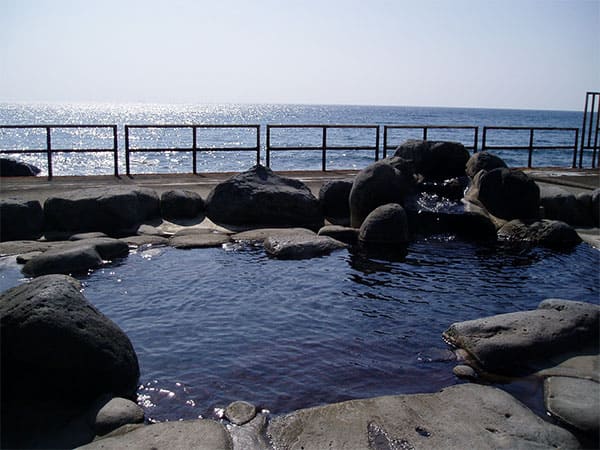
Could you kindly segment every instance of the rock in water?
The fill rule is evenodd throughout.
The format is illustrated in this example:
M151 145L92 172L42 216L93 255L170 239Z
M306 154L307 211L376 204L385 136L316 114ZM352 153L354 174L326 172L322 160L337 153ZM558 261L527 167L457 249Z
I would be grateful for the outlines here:
M47 275L5 291L0 297L1 349L1 384L2 402L13 401L25 402L53 398L60 402L71 402L84 404L103 394L108 393L135 400L139 373L138 360L131 343L123 331L88 302L80 292L81 287L78 281L63 275Z
M387 245L403 245L408 243L409 239L407 215L403 207L398 204L393 203L380 206L371 212L364 221L360 228L359 237L359 241L364 244Z
M463 144L456 142L441 142L421 140L408 140L397 148L394 156L407 160L413 161L415 172L422 175L426 180L435 181L439 181L464 176L466 163L469 159L469 153L466 149Z
M269 169L258 164L247 171L236 175L214 187L206 200L207 208L207 216L216 223L231 225L259 225L281 227L305 227L318 230L323 224L324 220L319 201L305 184L298 180L278 176Z
M572 247L583 241L576 231L569 225L560 221L543 219L545 220L529 222L524 222L520 220L512 220L503 225L498 231L498 237L507 241L518 242L526 242L533 245L537 245L552 248L565 248Z

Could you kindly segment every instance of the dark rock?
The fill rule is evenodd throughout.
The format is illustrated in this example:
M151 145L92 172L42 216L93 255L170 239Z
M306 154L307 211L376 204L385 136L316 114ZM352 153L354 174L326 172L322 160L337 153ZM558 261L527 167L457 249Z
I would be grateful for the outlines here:
M193 229L184 229L178 232L169 239L169 245L176 248L183 249L219 247L230 241L230 237L228 234L209 229L191 228Z
M318 201L307 186L298 180L278 176L269 169L258 165L245 172L236 175L214 187L206 201L207 206L206 211L208 217L214 222L229 225L251 225L303 227L318 229L323 225L324 218Z
M452 324L450 328L443 333L444 338L453 345L466 351L484 371L506 374L516 374L529 371L532 363L551 358L576 348L582 348L586 346L598 346L598 335L600 331L600 307L592 304L558 299L550 299L542 302L536 310L509 313Z
M0 199L0 241L37 239L41 236L44 222L44 215L39 201L24 201L9 199Z
M414 188L415 180L412 165L413 164L396 157L382 160L372 164L358 173L354 180L349 199L351 216L351 227L359 228L369 213L379 206L391 203L403 204L406 196Z
M471 155L466 164L465 173L469 178L473 178L480 170L489 171L498 168L506 168L508 167L504 161L499 157L486 151L478 152Z
M585 433L592 435L598 436L600 429L600 383L591 380L568 377L558 377L554 376L546 379L544 383L544 396L546 408L551 415L557 418L562 422L567 424Z
M138 424L144 422L144 413L141 407L131 400L119 397L103 397L92 407L90 424L97 435L101 436L109 433L124 425L131 424Z
M213 450L233 450L233 444L230 436L223 425L212 420L191 420L187 421L170 421L140 427L126 433L97 440L79 448L87 450L99 449L108 450L139 449L167 450L178 449Z
M144 221L159 216L159 198L154 190L136 187L134 188L118 187L116 188L109 188L86 190L58 197L49 197L44 204L45 225L47 230L83 232L90 231L100 231L110 235L118 235L125 230L135 229Z
M541 191L540 202L544 209L544 217L547 219L558 220L573 225L591 225L592 218L591 215L591 195L578 197L564 189L557 186L545 186Z
M600 224L600 188L596 188L592 193L591 196L593 221L594 225L599 226Z
M582 242L581 238L571 226L561 221L549 220L544 219L539 221L527 222L516 220L509 221L498 230L498 237L503 240L517 242L525 242L530 244L554 248L566 248L575 246Z
M169 244L169 239L165 237L153 235L148 235L144 234L144 235L129 236L124 238L120 238L120 240L126 243L131 247L138 247L146 245L159 246L165 246Z
M358 236L359 230L355 229L356 228L345 227L338 225L328 225L321 228L318 233L319 236L327 236L350 245L354 245L358 240Z
M42 252L40 251L31 251L33 252L29 252L22 254L18 255L16 258L16 262L19 264L25 264L31 260L42 254Z
M321 187L319 193L319 200L325 216L332 224L345 225L350 222L350 211L349 202L350 192L352 188L353 182L346 180L334 180L324 183Z
M359 241L366 244L387 245L403 245L409 242L409 237L407 216L403 207L398 204L392 203L377 207L366 218L360 228L359 237Z
M592 194L587 192L578 193L575 197L577 204L577 210L581 212L580 221L577 225L593 227L595 225L594 220L592 209Z
M36 176L42 171L34 165L18 161L8 158L0 158L0 177L13 177Z
M280 237L284 238L292 234L297 236L300 235L315 236L314 232L305 228L257 228L259 229L249 230L232 235L232 240L243 242L253 242L262 243L269 237Z
M86 272L91 269L95 269L101 266L104 260L110 260L114 258L128 256L129 248L127 244L117 239L107 238L94 238L68 242L61 245L57 245L52 247L40 255L29 260L23 268L23 273L32 276L37 276L49 274L70 274Z
M235 401L230 404L225 408L224 413L225 418L231 422L236 425L242 425L252 420L256 415L256 407L248 402L242 401Z
M135 400L139 373L138 361L130 341L120 328L102 314L82 296L80 283L69 277L61 275L50 275L37 278L28 283L8 290L0 295L2 402L36 403L41 399L55 399L58 403L71 402L85 404L107 393ZM3 414L11 409L3 408Z
M343 249L347 247L347 245L330 237L304 234L296 234L292 232L288 234L281 234L277 236L269 236L264 241L264 248L269 255L280 259L303 259L321 256L329 254L333 251Z
M469 153L466 149L463 144L455 142L442 142L418 140L408 140L397 148L394 156L413 161L415 172L424 176L426 180L439 181L464 176L466 163L469 159Z
M195 192L186 190L170 190L162 193L160 201L161 214L163 218L175 219L184 218L194 218L204 211L205 205L203 200L200 195Z
M33 252L43 252L54 246L62 244L62 243L43 241L20 240L18 241L10 241L0 242L0 256L14 255Z
M515 449L556 447L561 448L580 448L577 439L569 432L543 420L509 394L497 388L469 383L447 387L440 392L431 394L401 395L355 400L301 410L272 419L268 431L274 448L283 449L415 449Z
M88 239L102 238L106 238L108 237L105 233L99 232L89 232L85 233L79 233L71 235L68 240L71 241L78 241Z
M521 219L533 219L539 217L540 191L534 180L521 171L516 169L497 168L490 171L480 171L474 178L465 196L466 199L484 207L489 213L504 220Z

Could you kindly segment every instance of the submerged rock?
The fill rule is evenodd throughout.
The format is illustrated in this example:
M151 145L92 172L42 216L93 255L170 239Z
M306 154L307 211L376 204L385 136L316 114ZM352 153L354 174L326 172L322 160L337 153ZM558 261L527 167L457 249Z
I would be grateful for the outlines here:
M316 257L326 255L336 250L347 248L347 245L330 237L324 236L290 233L288 234L281 234L277 236L269 236L264 241L264 246L267 253L271 256L281 259L303 259Z
M397 157L382 160L372 164L358 173L354 180L349 199L351 218L351 226L358 229L370 212L379 206L391 203L404 204L405 197L415 185L415 179L412 164Z
M446 180L451 178L460 177L465 175L465 166L469 158L469 153L466 149L463 144L456 142L446 142L419 140L408 140L397 148L394 156L407 160L413 161L415 172L422 175L426 180L437 181Z
M555 248L563 248L572 247L582 242L581 238L571 226L563 222L554 220L545 220L526 222L519 220L511 220L501 227L498 231L498 237L507 241L526 242L531 244Z
M324 219L318 199L312 193L308 187L301 181L276 175L271 169L258 165L247 171L236 175L214 187L206 201L206 214L213 221L220 224L250 226L248 225L299 227L318 229L323 225Z
M506 449L538 447L579 448L578 440L569 432L543 420L507 393L496 388L474 384L464 384L449 387L437 393L431 394L402 395L356 400L301 410L273 419L267 429L274 448L339 449L431 449L443 448Z
M44 216L41 205L38 201L25 201L9 199L0 199L0 241L37 239L41 236L44 223Z
M299 236L300 235L315 236L315 232L305 228L259 228L257 229L249 230L232 235L232 240L244 242L254 242L262 244L268 237L285 237L291 235Z
M189 229L183 229L174 234L168 241L170 246L180 249L188 249L201 248L218 247L230 241L230 235L215 230L199 228L191 228Z
M250 403L243 401L235 401L230 404L225 408L224 413L225 418L235 425L242 425L250 421L255 417L257 412L255 406Z
M598 336L600 332L600 306L592 304L558 299L549 299L542 301L536 310L509 313L452 324L443 334L445 340L456 347L463 349L473 358L478 367L487 372L506 374L517 374L532 370L532 364L563 354L573 349L598 346Z

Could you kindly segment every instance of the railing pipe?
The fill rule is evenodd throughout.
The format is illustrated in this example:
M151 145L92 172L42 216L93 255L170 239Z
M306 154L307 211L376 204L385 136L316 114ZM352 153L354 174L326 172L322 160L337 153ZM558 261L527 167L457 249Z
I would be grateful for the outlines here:
M47 155L48 175L48 179L51 179L53 175L52 164L52 160L51 139L51 127L46 127L46 149Z

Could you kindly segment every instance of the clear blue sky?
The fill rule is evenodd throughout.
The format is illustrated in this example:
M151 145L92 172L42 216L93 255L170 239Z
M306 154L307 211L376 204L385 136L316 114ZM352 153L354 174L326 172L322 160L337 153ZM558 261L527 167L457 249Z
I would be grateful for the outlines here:
M600 0L411 0L213 0L0 0L0 101L214 103L302 103L496 107L582 110L585 91L600 90Z

